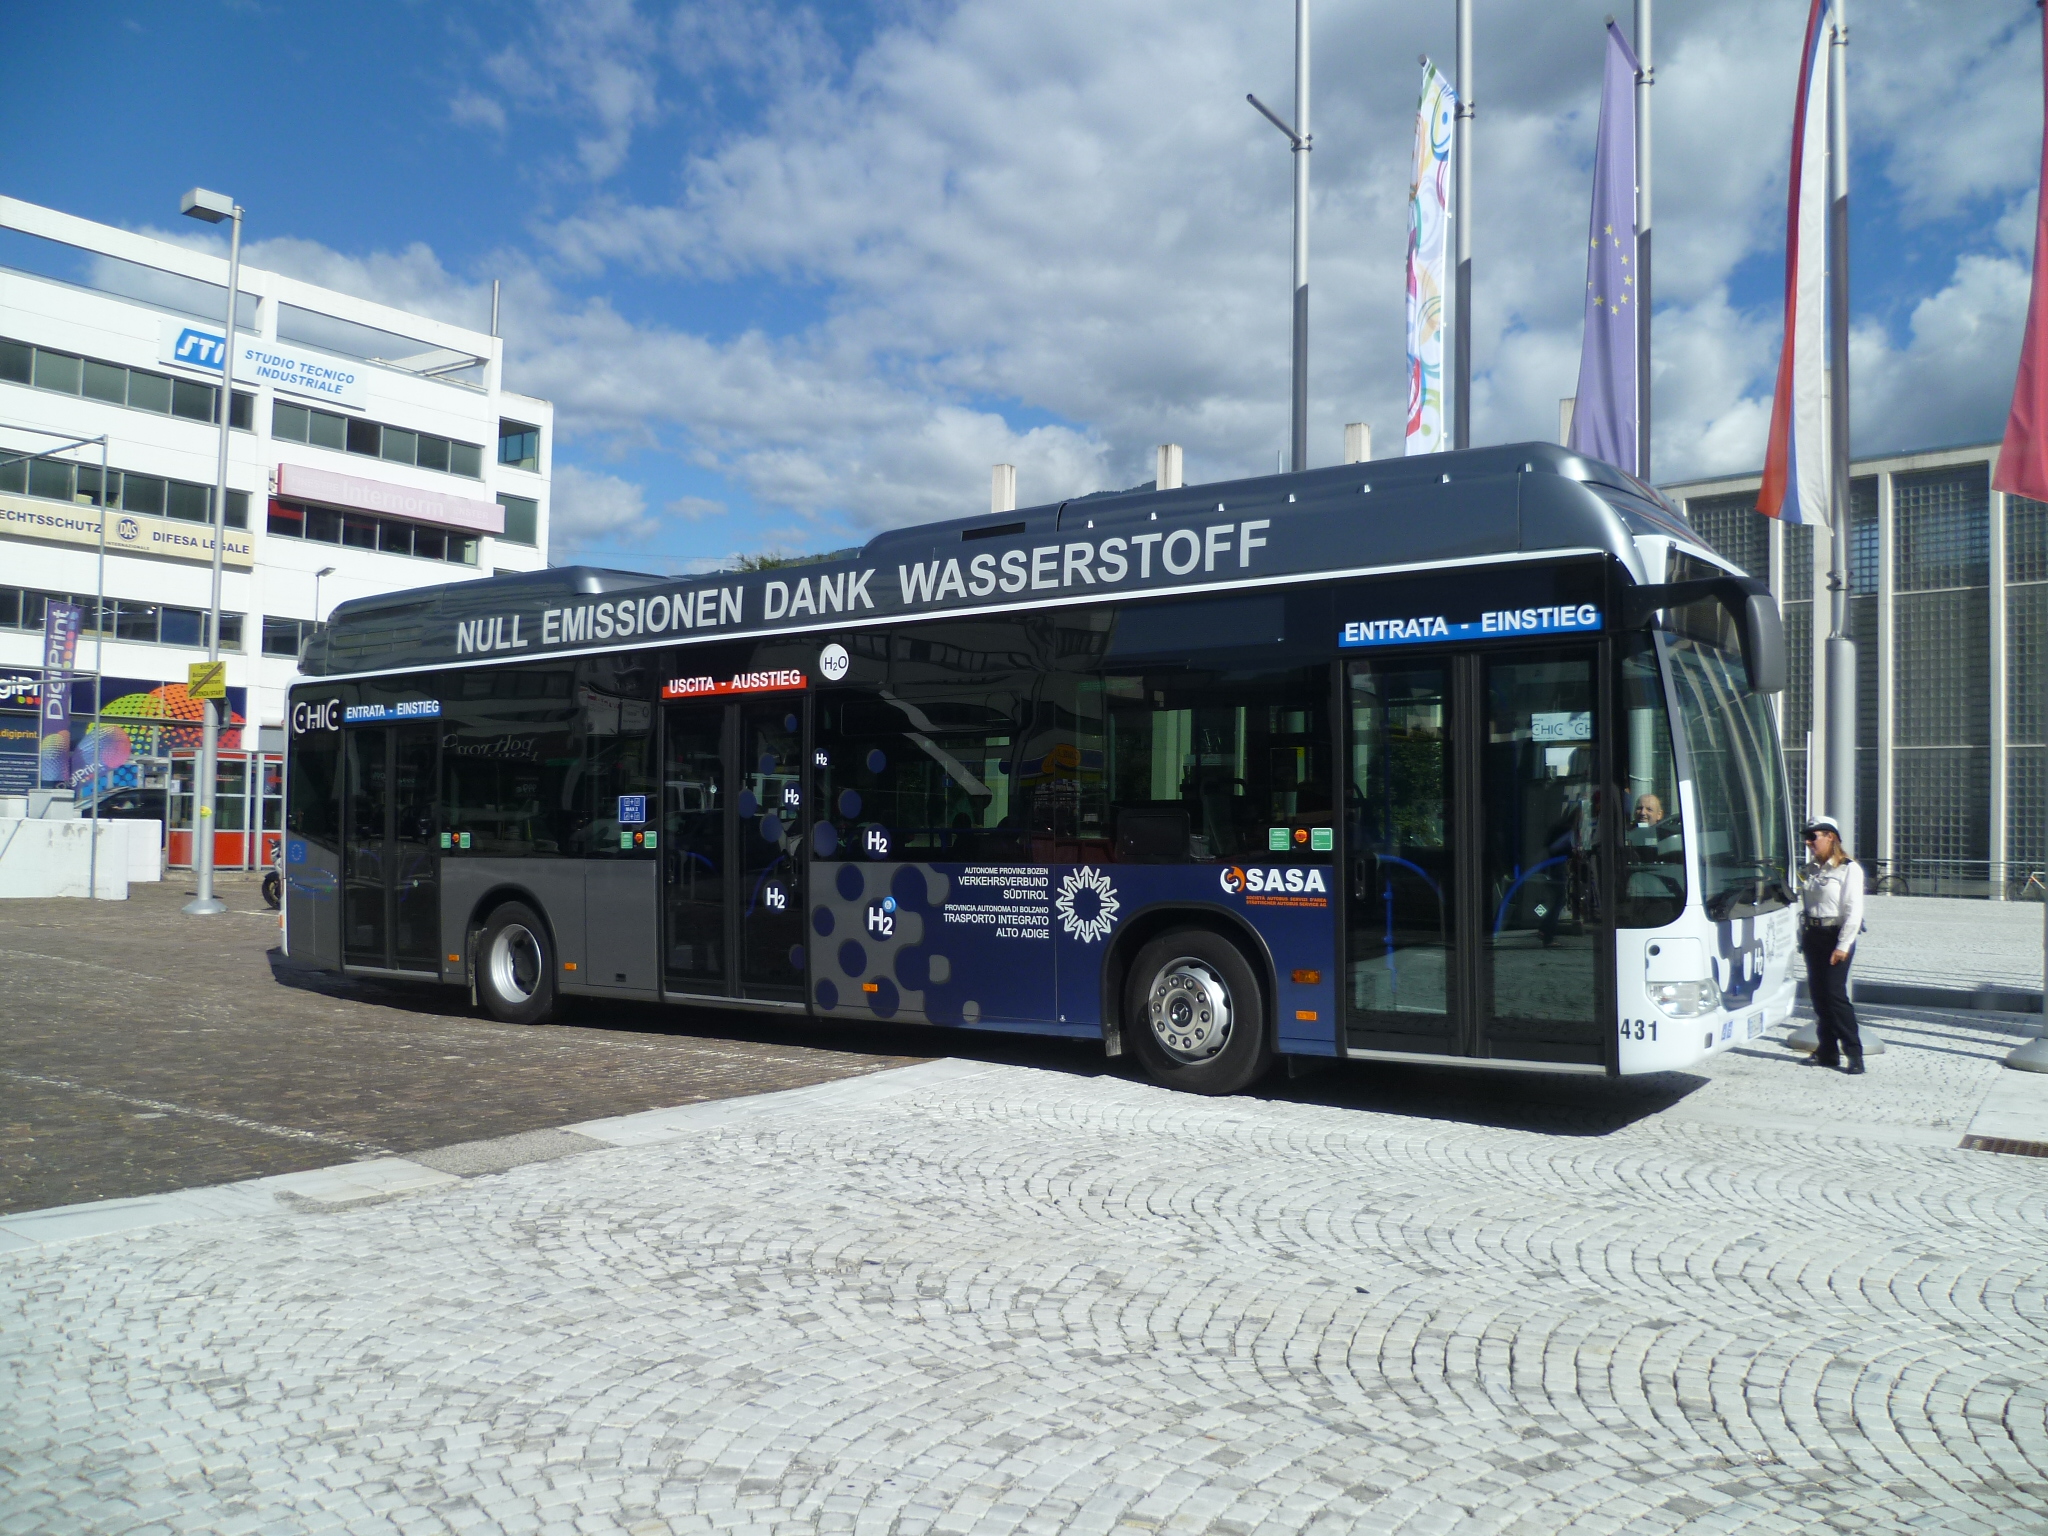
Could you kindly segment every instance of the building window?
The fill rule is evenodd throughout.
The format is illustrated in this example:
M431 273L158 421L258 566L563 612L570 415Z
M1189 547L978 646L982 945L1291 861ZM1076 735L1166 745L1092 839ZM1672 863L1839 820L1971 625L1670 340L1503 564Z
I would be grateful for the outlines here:
M481 479L481 447L440 437L278 400L273 403L272 437L276 439L302 443L476 479Z
M315 621L271 616L265 616L263 622L262 653L267 656L285 657L296 660L300 654L305 640L318 627Z
M211 522L214 487L110 468L107 477L107 504L117 510L202 523ZM77 465L57 460L39 459L0 464L0 491L71 503L100 505L100 472L97 465ZM248 528L249 492L229 489L225 522L230 529Z
M166 415L218 425L219 387L0 338L0 380ZM253 428L253 394L238 390L233 395L230 424L247 431Z
M108 598L98 607L99 621L95 620L95 597L91 594L70 594L0 586L0 629L40 630L44 627L46 604L51 601L74 603L84 614L84 632L123 642L162 644L198 649L205 646L206 611L153 603L137 599ZM239 651L241 647L242 614L222 613L222 649Z
M1753 577L1767 579L1770 521L1756 511L1757 494L1753 491L1728 495L1689 499L1685 505L1687 519L1709 546Z
M474 566L477 562L477 538L430 526L273 500L270 505L266 530L273 535Z
M499 431L498 464L535 472L539 470L540 433L538 427L508 420L501 420Z
M532 546L537 545L538 504L536 500L500 493L496 500L505 511L505 530L499 537L503 542Z

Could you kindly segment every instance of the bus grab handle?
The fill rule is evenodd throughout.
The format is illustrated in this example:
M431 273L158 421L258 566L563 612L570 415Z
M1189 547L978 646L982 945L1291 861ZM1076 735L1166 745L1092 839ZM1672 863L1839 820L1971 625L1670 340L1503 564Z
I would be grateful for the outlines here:
M1787 669L1781 612L1766 583L1751 577L1724 576L1623 589L1621 627L1626 630L1648 628L1659 611L1708 600L1719 601L1734 621L1752 693L1780 693L1786 685Z

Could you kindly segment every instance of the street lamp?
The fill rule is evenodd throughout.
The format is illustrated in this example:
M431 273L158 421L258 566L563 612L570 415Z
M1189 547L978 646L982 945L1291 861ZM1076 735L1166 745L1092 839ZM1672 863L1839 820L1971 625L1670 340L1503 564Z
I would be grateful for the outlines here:
M1289 124L1252 94L1246 99L1288 138L1294 155L1294 253L1291 466L1296 473L1307 470L1308 375L1307 370L1308 320L1308 283L1309 155L1313 138L1309 130L1309 0L1296 0L1296 39L1295 62L1296 124Z
M335 573L336 568L330 565L322 568L315 573L315 595L313 619L317 626L321 621L321 615L319 595L320 591L320 582L326 577Z
M219 410L220 429L212 520L213 530L212 575L207 657L210 663L220 661L222 571L236 323L238 302L239 254L244 210L232 198L196 187L183 194L181 213L214 224L230 220L232 225ZM219 713L213 700L203 701L203 734L198 774L194 864L197 888L195 898L181 909L188 915L224 914L227 905L214 895L214 827L216 807Z

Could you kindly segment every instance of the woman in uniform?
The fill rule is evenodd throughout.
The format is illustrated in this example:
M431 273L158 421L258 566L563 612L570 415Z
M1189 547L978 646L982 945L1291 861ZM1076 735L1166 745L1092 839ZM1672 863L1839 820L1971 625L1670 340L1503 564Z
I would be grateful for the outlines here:
M1832 817L1822 816L1810 823L1804 834L1810 857L1801 874L1801 945L1807 972L1810 1000L1817 1016L1819 1048L1802 1064L1841 1068L1851 1076L1865 1073L1862 1045L1848 987L1853 948L1863 925L1864 879L1862 867L1845 854L1839 825Z

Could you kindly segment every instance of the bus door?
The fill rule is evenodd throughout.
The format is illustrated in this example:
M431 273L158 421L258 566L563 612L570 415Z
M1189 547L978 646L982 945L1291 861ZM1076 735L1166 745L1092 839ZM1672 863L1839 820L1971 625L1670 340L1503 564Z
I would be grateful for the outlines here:
M801 694L791 693L726 702L676 703L665 709L662 846L665 982L669 992L801 1002L804 993L802 815L805 793Z
M730 709L724 702L667 705L662 782L661 849L664 919L664 983L670 992L729 995L729 829L727 825Z
M436 825L438 725L427 722L349 727L344 735L343 956L345 966L439 975L439 900Z
M1596 645L1481 653L1392 651L1347 665L1350 783L1347 790L1346 1043L1354 1049L1592 1064L1604 1062L1609 933L1598 872L1600 755Z

